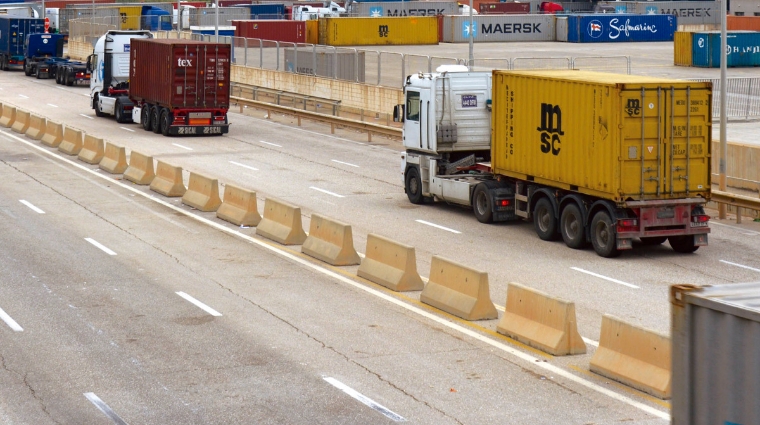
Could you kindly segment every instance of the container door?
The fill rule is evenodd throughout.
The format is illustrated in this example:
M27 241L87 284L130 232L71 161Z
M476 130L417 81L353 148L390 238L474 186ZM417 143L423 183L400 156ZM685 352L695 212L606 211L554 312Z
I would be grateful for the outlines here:
M624 194L637 200L651 199L659 197L663 190L664 160L665 147L663 143L664 137L664 102L662 90L656 87L623 91L622 103L623 113L623 144L622 148L623 172L621 183Z
M430 123L428 122L430 103L430 97L429 90L425 89L416 89L414 90L407 90L406 103L405 107L404 146L411 149L425 150L429 149L428 130Z

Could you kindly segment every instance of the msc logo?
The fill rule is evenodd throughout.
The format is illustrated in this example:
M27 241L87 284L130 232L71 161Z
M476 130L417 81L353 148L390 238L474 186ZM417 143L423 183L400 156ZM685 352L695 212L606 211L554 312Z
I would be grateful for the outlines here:
M378 28L379 36L382 37L388 37L389 31L389 26L387 25L379 25Z
M588 33L590 37L595 38L599 38L603 33L603 26L601 22L597 20L592 20L589 24L588 29Z
M193 66L191 60L192 59L186 59L178 58L178 66L181 67L191 67Z
M640 114L641 109L640 100L638 99L628 99L627 104L625 110L628 114L629 116L638 115Z
M564 136L561 126L561 110L559 106L545 103L541 103L541 126L536 129L540 132L541 146L542 153L551 153L556 156L560 153L561 146L561 141L559 136Z

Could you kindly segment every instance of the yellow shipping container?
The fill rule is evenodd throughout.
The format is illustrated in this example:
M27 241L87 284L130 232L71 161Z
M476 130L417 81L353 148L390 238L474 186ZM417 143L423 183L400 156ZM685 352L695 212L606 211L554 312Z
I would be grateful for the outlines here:
M674 64L677 66L692 66L692 51L693 47L692 42L692 32L687 32L677 31L674 35Z
M318 44L319 42L318 29L319 31L319 24L318 20L306 20L306 43L311 44Z
M319 18L319 44L337 46L380 45L423 45L438 44L438 17L423 17L411 16L409 17L383 17L379 18L361 17L356 18L352 17L336 17Z
M142 6L120 6L119 10L121 30L141 30L141 22Z
M709 200L711 180L710 176L712 83L570 70L552 71L497 71L493 71L492 148L492 167L496 173L579 192L614 201L621 207L631 200L675 199L701 196Z

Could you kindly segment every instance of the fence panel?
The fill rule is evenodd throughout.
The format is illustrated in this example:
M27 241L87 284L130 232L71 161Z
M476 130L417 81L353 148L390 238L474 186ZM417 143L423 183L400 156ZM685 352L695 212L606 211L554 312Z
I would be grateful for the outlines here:
M618 73L622 73L631 74L630 56L589 56L587 57L576 57L572 58L572 69L577 69L591 71Z
M567 57L530 58L526 57L518 57L513 59L512 60L512 69L520 69L524 70L537 69L572 69L572 59Z
M727 79L726 92L726 118L729 120L748 120L760 118L760 78L754 77L746 78L731 78ZM721 114L720 107L720 79L691 79L691 81L705 81L712 82L713 88L713 119L719 119Z

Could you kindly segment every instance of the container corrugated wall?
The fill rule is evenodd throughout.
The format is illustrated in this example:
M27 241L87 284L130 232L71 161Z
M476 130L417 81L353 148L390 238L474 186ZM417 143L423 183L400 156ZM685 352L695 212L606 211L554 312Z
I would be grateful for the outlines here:
M531 12L529 3L517 3L495 2L479 3L479 14L528 14Z
M121 30L141 30L141 24L142 6L119 6L119 12L121 25L120 26Z
M555 23L556 41L564 42L568 42L568 18L563 16L557 16Z
M760 415L760 324L760 282L711 286L693 292L671 286L672 389L671 412L673 425L756 424Z
M568 70L555 71L493 71L492 149L492 167L496 173L581 192L622 203L626 200L670 199L701 196L709 198L712 101L711 84L637 76Z
M293 49L285 49L284 68L289 72L295 72L303 74L339 79L364 83L365 81L365 74L366 52L361 51L356 55L352 52L343 52L329 53L323 52L297 51Z
M235 27L235 33L237 37L249 38L294 43L307 43L307 21L275 20L234 20L231 25Z
M396 17L419 16L454 15L459 13L457 2L451 1L391 1L389 2L358 2L352 3L350 11L350 16L363 17Z
M732 31L727 33L727 40L728 50L726 56L726 62L728 67L749 67L760 66L760 32L740 31ZM721 36L720 32L699 32L693 34L692 53L693 65L699 67L720 67L721 53Z
M433 17L359 18L336 18L328 17L319 19L319 44L337 46L382 45L423 45L438 44L438 19Z
M525 41L555 41L555 17L551 15L479 15L473 16L474 42L502 42ZM469 42L471 22L469 16L444 16L443 42Z
M678 25L716 25L720 24L721 1L654 1L652 2L637 2L635 10L629 10L629 12L644 15L652 15L652 14L677 16Z
M595 14L591 15L568 15L568 41L585 43L600 42L637 42L672 41L676 27L676 17L669 15L642 15L620 14Z
M189 9L189 22L191 26L214 26L216 23L216 13L215 8L201 8ZM251 18L250 9L244 7L219 7L219 25L231 26L233 20L246 20Z
M674 64L678 66L692 66L692 56L693 46L692 37L693 33L689 32L676 32L674 35Z
M741 16L727 15L727 30L741 30L756 31L760 31L760 16Z
M157 39L131 39L130 63L137 66L130 67L130 97L166 107L179 108L229 108L231 45L187 40Z
M319 24L318 20L310 20L306 22L306 43L313 44L319 44Z

